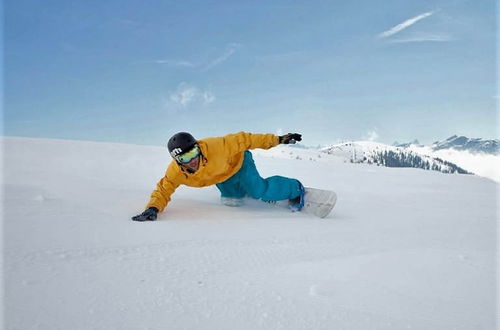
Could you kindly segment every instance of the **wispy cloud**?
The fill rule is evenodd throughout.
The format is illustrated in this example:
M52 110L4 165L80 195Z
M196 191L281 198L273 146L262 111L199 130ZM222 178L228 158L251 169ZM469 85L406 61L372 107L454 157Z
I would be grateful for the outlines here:
M216 98L212 92L200 89L185 82L182 82L177 88L177 89L169 94L169 101L184 108L188 107L189 105L196 104L202 104L206 105L215 102Z
M207 63L203 69L205 71L217 66L229 59L231 56L235 54L238 49L242 46L241 44L233 43L228 45L227 45L223 53L223 54L212 60Z
M441 42L452 41L454 40L451 36L447 35L431 34L425 34L421 35L417 35L410 37L390 40L389 42L394 43L398 43L417 42L424 42L428 41Z
M188 86L187 84L183 83L177 88L177 90L176 91L170 94L170 100L177 104L178 104L184 107L186 106L193 101L198 93L198 90L194 87Z
M386 31L383 32L378 35L379 38L386 38L396 34L409 27L413 25L419 21L430 16L434 14L434 12L427 12L422 14L421 14L414 17L406 20L399 24Z
M203 92L203 100L205 104L209 104L214 102L216 99L215 95L212 93L208 91L204 91L206 92Z
M182 68L186 68L199 69L202 71L206 71L211 69L221 64L226 61L238 51L242 46L242 44L236 43L232 43L225 46L223 53L217 56L217 57L196 63L189 60L163 59L158 59L149 62L151 62L172 67Z
M363 139L366 140L371 141L375 141L379 138L379 134L374 130L370 130L364 135Z
M174 67L178 67L193 68L197 65L189 61L183 60L175 60L165 59L161 59L159 60L155 60L154 62L159 64L163 64Z

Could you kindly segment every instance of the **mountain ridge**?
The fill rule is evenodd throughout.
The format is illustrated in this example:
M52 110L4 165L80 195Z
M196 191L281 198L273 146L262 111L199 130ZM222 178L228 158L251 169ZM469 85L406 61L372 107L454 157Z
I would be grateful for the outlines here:
M500 154L500 140L496 139L487 140L480 138L470 138L463 136L454 135L443 141L438 141L434 142L431 146L434 151L446 149L451 149L467 151L478 153L496 154Z
M433 142L429 147L434 151L450 149L464 151L468 151L474 153L494 154L492 155L500 154L500 140L496 139L471 138L461 135L453 135L444 140ZM421 147L425 147L425 145L420 144L416 138L414 141L404 143L394 142L393 146L405 148L409 148L413 146Z
M347 142L320 149L320 151L329 154L343 157L352 163L364 163L372 165L391 167L397 167L420 168L426 170L438 171L444 173L473 174L452 162L428 155L403 147L390 146L381 143L365 141L359 141L357 142Z

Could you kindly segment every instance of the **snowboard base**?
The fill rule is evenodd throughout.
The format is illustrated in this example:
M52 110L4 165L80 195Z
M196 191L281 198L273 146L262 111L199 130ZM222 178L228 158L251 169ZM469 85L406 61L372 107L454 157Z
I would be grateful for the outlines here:
M315 188L305 187L304 205L300 212L302 212L324 218L330 214L336 203L337 199L336 193L332 191L319 189Z

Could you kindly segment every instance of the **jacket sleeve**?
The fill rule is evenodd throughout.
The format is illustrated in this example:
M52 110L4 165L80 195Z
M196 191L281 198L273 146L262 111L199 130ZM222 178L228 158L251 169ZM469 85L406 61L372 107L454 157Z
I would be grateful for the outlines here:
M255 134L244 132L238 132L240 133L230 134L223 137L224 145L229 148L232 154L245 151L246 150L259 148L264 149L269 149L278 145L279 143L279 137L273 134Z
M177 175L174 168L175 164L171 163L168 168L166 172L164 177L157 183L156 189L152 192L150 200L146 207L146 209L150 207L155 207L161 212L163 211L168 203L171 199L171 196L180 184L176 179Z

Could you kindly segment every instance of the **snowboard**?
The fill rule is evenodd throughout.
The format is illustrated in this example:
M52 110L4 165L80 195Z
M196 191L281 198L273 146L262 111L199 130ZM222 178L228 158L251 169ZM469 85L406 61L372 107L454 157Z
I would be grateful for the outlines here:
M335 205L337 200L337 194L333 191L319 189L307 187L305 187L304 205L300 212L302 212L324 218L330 213Z

